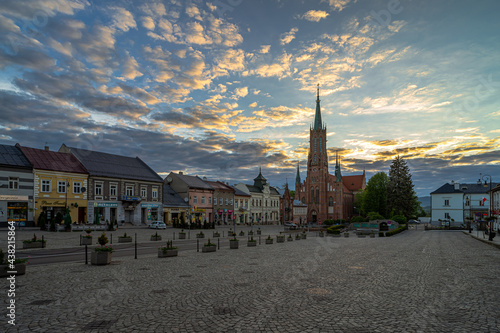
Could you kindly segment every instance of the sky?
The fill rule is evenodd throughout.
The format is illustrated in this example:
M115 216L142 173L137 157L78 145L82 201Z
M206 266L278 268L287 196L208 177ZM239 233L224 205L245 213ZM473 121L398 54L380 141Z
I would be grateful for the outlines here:
M305 180L309 133L314 117L317 83L320 89L322 118L327 127L330 173L334 172L335 152L341 154L343 175L361 174L365 169L368 178L379 171L388 172L392 160L399 155L407 161L418 196L425 196L446 182L474 182L483 175L491 175L493 182L500 182L500 19L500 1L334 0L215 0L211 1L191 0L138 1L42 0L0 2L0 143L58 150L63 145L129 156L138 156L164 178L171 171L235 183L251 183L261 168L270 185L281 186L287 182L294 187L297 164Z

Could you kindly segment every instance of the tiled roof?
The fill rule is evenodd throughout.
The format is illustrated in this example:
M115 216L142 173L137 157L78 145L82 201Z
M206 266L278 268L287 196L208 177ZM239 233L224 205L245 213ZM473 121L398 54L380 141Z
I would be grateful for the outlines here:
M232 187L235 191L235 195L238 196L245 196L250 197L251 195L244 192L237 188L233 186Z
M446 183L436 190L430 193L432 194L436 194L459 193L465 193L472 194L487 193L489 190L489 183L487 187L484 187L484 184L479 184L475 183L469 184L459 184L459 189L455 189L455 184ZM497 183L492 183L492 189L499 184Z
M342 181L347 188L351 191L355 191L360 190L362 189L363 183L364 175L354 175L352 176L344 176L342 177Z
M69 153L65 153L25 147L19 146L22 151L31 163L35 169L56 171L78 173L88 174L88 173L84 166L79 162L77 158Z
M249 191L255 193L262 193L262 192L259 187L251 185L245 184ZM280 195L279 191L275 188L270 186L269 188L270 190L270 194L276 195Z
M22 151L15 146L5 145L0 145L0 165L5 165L18 167L23 168L32 168L31 164Z
M130 157L94 151L71 147L67 147L71 152L74 155L81 161L91 176L101 176L125 179L130 179L146 181L163 182L162 178L138 157Z
M169 185L165 184L164 183L163 190L163 205L167 207L189 207L189 204L184 201L175 190L172 189Z
M197 176L192 176L181 174L177 174L173 173L181 180L190 188L213 190L213 188L208 184L200 178Z
M208 184L215 190L219 191L234 192L234 189L230 186L223 183L219 181L204 181Z
M293 200L293 206L296 206L307 207L307 205L303 203L301 202L303 201L297 200Z

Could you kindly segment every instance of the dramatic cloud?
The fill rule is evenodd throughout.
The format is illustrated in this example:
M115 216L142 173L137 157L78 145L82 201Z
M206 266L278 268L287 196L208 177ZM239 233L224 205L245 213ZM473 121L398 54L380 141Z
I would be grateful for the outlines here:
M294 38L295 40L295 35L298 31L298 28L294 27L296 28L293 28L288 32L281 35L280 40L281 45L285 45L290 43Z
M322 19L326 18L329 14L325 11L317 10L309 10L309 11L302 15L301 18L309 21L318 22Z

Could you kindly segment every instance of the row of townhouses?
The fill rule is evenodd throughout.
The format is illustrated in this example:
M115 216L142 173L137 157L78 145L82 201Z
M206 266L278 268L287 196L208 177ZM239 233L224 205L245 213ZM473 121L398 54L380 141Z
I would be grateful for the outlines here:
M239 223L278 224L282 218L282 197L276 188L269 185L260 171L253 184L240 183L234 186L220 181L209 181L205 178L171 172L164 180L141 159L70 147L63 144L58 151L50 151L48 147L41 149L30 148L16 144L15 146L7 145L0 145L0 226L5 226L8 221L15 221L27 225L36 225L41 214L50 222L58 213L65 214L68 210L73 223L106 223L106 221L121 223L148 224L152 221L161 220L169 224L175 221L196 222L215 222L221 224Z

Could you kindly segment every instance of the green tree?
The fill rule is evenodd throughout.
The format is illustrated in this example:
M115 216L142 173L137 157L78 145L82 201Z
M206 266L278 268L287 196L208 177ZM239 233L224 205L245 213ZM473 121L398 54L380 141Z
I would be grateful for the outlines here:
M367 184L363 198L363 203L362 210L365 212L376 212L383 216L387 216L387 191L389 180L389 178L385 172L379 172L371 177Z
M399 156L392 161L389 173L389 180L387 188L387 209L391 216L398 215L403 215L407 220L415 213L415 199L416 195L414 190L414 186L411 177L410 170L403 158Z

